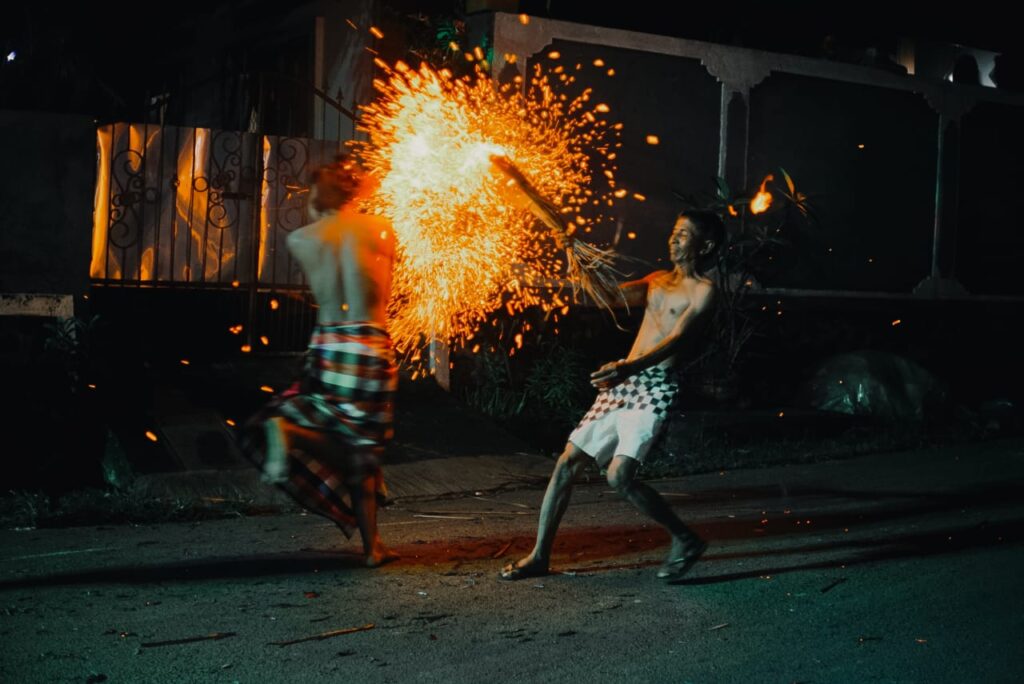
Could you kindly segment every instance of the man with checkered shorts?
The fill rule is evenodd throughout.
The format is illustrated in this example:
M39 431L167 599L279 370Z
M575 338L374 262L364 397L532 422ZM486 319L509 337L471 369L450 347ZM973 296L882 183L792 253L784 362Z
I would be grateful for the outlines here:
M626 305L645 306L642 324L627 359L607 363L591 375L591 384L601 391L591 408L572 434L554 469L542 503L535 546L530 555L504 566L499 577L512 581L547 574L555 533L569 502L573 481L589 457L607 469L608 483L639 510L667 529L672 539L669 555L656 575L663 579L676 579L685 574L704 551L707 545L677 517L666 501L652 488L634 477L667 419L668 411L679 389L672 369L684 335L696 318L710 307L714 286L705 274L726 234L721 220L715 213L694 211L679 214L668 242L672 268L620 285Z

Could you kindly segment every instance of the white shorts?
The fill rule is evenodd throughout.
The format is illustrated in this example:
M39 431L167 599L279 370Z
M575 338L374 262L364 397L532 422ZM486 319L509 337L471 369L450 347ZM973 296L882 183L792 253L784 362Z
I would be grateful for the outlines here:
M642 462L659 435L678 392L678 384L670 370L655 365L629 377L620 384L600 392L591 408L567 440L592 457L603 467L615 456L625 456Z

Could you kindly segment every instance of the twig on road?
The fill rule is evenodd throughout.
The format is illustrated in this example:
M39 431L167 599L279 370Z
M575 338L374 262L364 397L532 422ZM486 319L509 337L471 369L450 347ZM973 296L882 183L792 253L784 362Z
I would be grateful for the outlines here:
M337 636L359 632L369 630L375 628L375 623L371 623L358 627L331 630L314 635L293 640L277 642L270 642L270 645L276 645L281 647L309 641L323 640Z
M492 555L492 559L496 559L500 558L509 550L513 543L513 541L509 541L494 554Z
M154 642L145 642L140 644L141 647L156 647L185 644L211 640L218 640L237 635L233 632L215 632L209 634L200 636Z
M824 587L820 590L821 593L825 593L829 591L847 580L847 578L843 577L835 580L828 585Z

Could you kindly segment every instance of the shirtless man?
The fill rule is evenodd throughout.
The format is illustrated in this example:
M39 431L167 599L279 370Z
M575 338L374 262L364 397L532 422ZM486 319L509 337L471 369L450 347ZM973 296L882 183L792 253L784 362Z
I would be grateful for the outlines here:
M318 306L317 322L310 341L303 376L248 423L253 437L247 447L263 470L263 481L278 484L307 508L334 521L348 537L359 527L368 566L374 567L397 557L382 544L376 523L378 498L386 495L378 459L392 433L393 399L397 384L395 357L385 324L391 284L394 237L390 224L382 218L360 212L359 203L373 192L372 180L352 161L344 158L317 171L310 194L310 213L314 222L289 234L286 246L301 268ZM347 490L351 506L342 499Z
M724 240L724 227L718 215L706 212L687 212L678 217L668 243L673 270L653 272L645 278L620 285L626 304L646 307L638 335L626 359L607 363L591 375L591 384L601 390L593 406L573 432L555 467L542 503L535 546L529 555L502 568L500 578L514 580L548 574L552 544L557 528L569 502L573 481L588 457L607 469L608 483L635 507L668 530L672 538L669 556L656 575L663 579L676 579L685 574L704 551L707 544L691 531L653 488L635 479L639 467L663 426L678 389L672 370L683 336L695 318L708 308L713 292L713 284L703 273Z

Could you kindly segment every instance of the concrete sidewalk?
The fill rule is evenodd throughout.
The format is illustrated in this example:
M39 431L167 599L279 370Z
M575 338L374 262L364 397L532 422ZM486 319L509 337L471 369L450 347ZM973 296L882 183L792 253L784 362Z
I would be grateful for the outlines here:
M522 452L513 454L485 454L477 456L454 456L429 458L384 465L383 470L391 498L398 500L411 498L453 495L526 486L544 486L555 461L535 454ZM223 470L200 470L144 475L136 478L131 487L131 496L139 498L190 501L221 499L252 502L257 505L277 505L292 507L290 499L276 489L260 482L259 472L254 468Z

